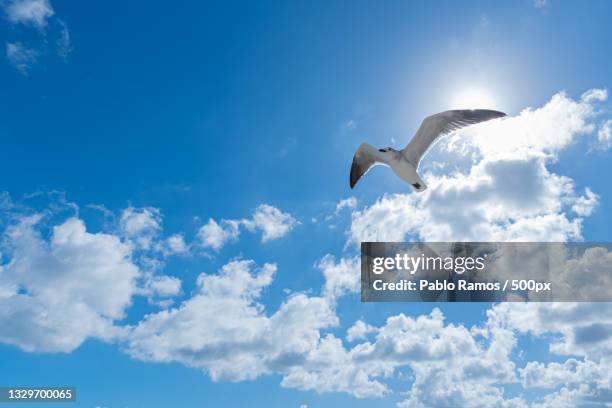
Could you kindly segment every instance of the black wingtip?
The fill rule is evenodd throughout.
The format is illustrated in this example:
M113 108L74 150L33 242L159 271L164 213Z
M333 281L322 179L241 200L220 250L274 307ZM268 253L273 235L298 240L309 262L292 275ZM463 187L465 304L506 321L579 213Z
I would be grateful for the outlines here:
M349 183L351 189L353 189L356 184L356 177L354 175L353 169L352 167L351 171Z
M353 189L359 179L358 169L355 163L354 159L353 162L351 166L349 182L350 188Z

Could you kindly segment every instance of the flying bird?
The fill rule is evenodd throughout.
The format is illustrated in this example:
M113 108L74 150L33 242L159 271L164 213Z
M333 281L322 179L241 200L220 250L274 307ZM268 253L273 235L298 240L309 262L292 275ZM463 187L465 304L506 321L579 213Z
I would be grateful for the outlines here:
M473 110L450 110L438 113L425 118L414 136L404 149L398 151L390 147L378 149L366 143L361 144L354 156L350 173L350 187L354 188L359 179L368 172L370 168L376 165L387 165L402 179L407 182L418 192L424 191L427 187L417 172L420 160L439 137L461 128L474 124L506 116L505 113L493 110L481 109Z

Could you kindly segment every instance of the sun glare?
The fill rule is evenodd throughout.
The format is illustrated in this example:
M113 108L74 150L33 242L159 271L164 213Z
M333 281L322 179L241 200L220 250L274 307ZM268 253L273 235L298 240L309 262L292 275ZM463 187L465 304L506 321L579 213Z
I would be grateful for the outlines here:
M458 109L493 108L495 107L495 100L488 92L482 89L474 88L470 88L462 91L455 95L452 100L453 108Z

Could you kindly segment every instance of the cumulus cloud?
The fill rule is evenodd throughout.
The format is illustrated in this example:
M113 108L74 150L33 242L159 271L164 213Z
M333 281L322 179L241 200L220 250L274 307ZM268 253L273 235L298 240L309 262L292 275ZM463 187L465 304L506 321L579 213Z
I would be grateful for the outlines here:
M562 363L553 362L546 364L536 361L528 362L526 366L519 370L522 386L525 388L555 388L561 385L578 385L584 383L598 382L602 380L606 380L609 375L608 370L592 361L588 360L578 360L571 358Z
M297 221L294 217L287 213L284 213L277 208L266 204L262 204L257 207L251 219L246 219L242 220L242 224L251 231L260 230L262 233L262 242L265 242L282 237L290 231L297 225Z
M337 298L346 293L355 292L359 291L360 277L360 263L358 257L348 258L341 258L337 263L333 255L327 254L317 263L317 267L322 271L325 279L323 290L323 295L333 298Z
M301 364L292 366L284 377L281 383L284 387L295 388L303 390L312 390L318 393L335 392L343 392L351 394L358 398L373 397L381 397L389 393L389 388L381 382L373 378L389 374L389 370L385 372L386 364L359 364L355 362L350 352L343 347L341 340L328 333L320 342L317 347L311 350L306 360Z
M189 247L186 243L183 235L179 234L174 234L169 237L166 240L167 251L171 254L184 254L189 252Z
M16 42L12 43L6 43L6 56L9 61L21 74L26 75L34 63L36 63L38 57L38 53L36 50L25 47L21 42Z
M139 268L130 261L130 248L114 235L87 232L83 221L77 218L71 218L53 228L49 241L45 241L36 227L41 220L41 215L26 216L5 231L8 249L5 255L10 261L0 266L0 325L12 329L0 331L0 341L17 346L27 351L65 352L74 351L88 336L108 340L118 336L121 331L113 322L123 318L135 292Z
M354 324L347 330L347 334L346 339L350 342L357 340L361 340L365 339L368 334L378 331L375 327L368 324L361 320L359 320Z
M152 293L158 294L162 296L172 296L177 294L180 292L181 282L180 280L174 277L168 276L156 276L149 281L147 286L151 289Z
M238 222L231 220L222 220L221 225L211 218L208 223L203 225L198 231L198 237L202 246L205 247L209 247L215 250L219 250L227 243L236 240L240 233Z
M215 380L225 379L235 381L255 378L260 375L275 372L285 373L292 366L301 364L320 343L319 329L337 325L337 319L330 306L323 298L306 296L302 294L291 296L271 315L266 315L264 306L259 302L262 291L271 284L277 267L273 264L266 264L257 269L253 261L237 260L224 265L218 274L202 274L197 278L197 292L178 307L149 315L134 328L130 334L127 350L134 357L145 361L178 362L204 370Z
M241 226L252 232L261 231L261 240L264 244L269 241L283 237L293 229L299 222L290 214L282 212L280 209L267 204L261 204L255 210L252 217L235 220L227 220L223 219L218 223L212 218L198 230L198 236L201 246L219 250L226 244L230 242L236 241L240 234Z
M551 172L548 165L557 159L560 151L566 148L582 135L592 135L595 130L596 104L606 99L607 91L595 89L587 92L575 101L563 93L556 94L541 108L524 110L518 116L469 128L444 140L440 146L451 155L468 155L474 161L467 169L448 174L427 173L426 178L431 188L423 193L385 195L370 206L353 213L349 237L352 242L369 241L404 241L407 237L432 241L470 240L475 241L561 241L581 239L582 217L589 215L598 202L598 196L588 188L583 195L575 194L573 179Z
M386 364L357 363L349 350L344 348L341 340L330 334L322 335L322 331L338 324L332 301L328 298L295 294L287 298L275 312L268 314L260 300L262 293L272 282L276 269L275 264L264 264L260 269L250 260L236 260L228 263L216 274L202 274L197 278L197 292L177 307L148 315L131 330L125 350L133 357L145 361L176 362L204 370L214 380L242 381L273 373L282 375L281 386L319 392L347 392L359 397L386 395L388 387L373 378L389 372Z
M610 303L566 303L526 303L500 304L488 311L489 319L512 328L522 333L528 333L538 337L553 333L560 335L551 341L549 346L551 353L570 356L586 356L596 359L612 355L612 307Z
M161 230L161 215L159 210L151 207L141 208L130 207L123 210L119 222L120 230L123 236L130 240L139 248L146 249L150 249L156 237Z
M48 18L54 16L54 11L49 1L47 0L11 0L4 6L7 17L13 23L18 23L35 26L40 29L42 29L46 26Z
M186 242L183 233L175 233L164 237L163 224L163 216L159 209L152 207L139 207L129 206L120 212L116 225L116 233L124 242L132 247L132 259L140 268L146 271L146 276L153 275L155 271L161 271L166 263L167 259L173 256L186 256L190 254L191 246ZM116 215L103 207L103 212L107 217L114 219ZM99 205L93 208L99 209Z
M591 189L587 187L584 195L576 198L572 206L572 210L579 216L590 216L594 208L598 205L600 196L591 191Z
M154 274L146 271L142 276L141 283L137 289L136 294L147 297L149 303L164 308L171 306L174 302L173 297L179 295L181 291L181 287L182 283L180 279L172 276Z
M364 340L371 334L373 341L364 341L351 348L345 347L342 340L324 331L339 324L331 299L301 294L290 296L273 314L268 314L260 300L262 293L272 282L277 267L269 263L257 269L253 261L237 260L227 264L216 274L199 275L196 293L177 307L149 315L131 330L125 350L135 358L146 361L176 362L204 370L215 380L241 381L273 373L281 374L281 386L319 392L346 392L358 397L382 397L390 392L389 386L382 381L403 368L411 369L415 377L409 397L401 405L410 407L433 406L526 406L520 398L506 398L500 385L518 382L514 363L508 357L517 343L512 331L499 324L470 329L460 325L446 324L440 310L413 319L402 314L388 318L383 326L377 328L360 320L347 331L348 341Z
M161 218L159 212L159 210L151 207L141 208L128 207L122 212L120 220L120 227L127 237L133 237L138 236L144 233L146 234L160 230Z
M178 278L157 273L152 269L144 269L142 253L149 254L158 250L161 237L146 250L137 242L153 233L161 235L161 213L151 208L140 209L131 207L122 212L118 226L113 225L100 232L89 232L84 220L78 216L79 208L58 193L40 194L31 197L46 197L50 200L34 210L22 201L14 202L8 194L0 194L0 325L12 328L0 332L0 342L14 345L26 351L47 352L69 352L80 346L88 337L108 341L120 339L126 331L121 323L136 296L146 296L150 302L159 305L171 305L171 297L180 293L182 283Z
M511 329L518 335L529 335L544 339L550 340L549 349L552 354L571 356L565 361L544 363L536 361L529 362L519 370L521 383L524 388L539 388L557 390L544 396L532 406L539 408L565 406L569 407L582 406L605 407L612 396L612 377L609 369L612 364L610 357L612 349L612 325L610 317L611 308L609 303L514 303L496 305L487 312L489 325Z
M550 335L561 336L559 342L573 341L572 332L594 323L598 314L605 313L597 304L563 304L558 311L556 303L525 304L509 303L495 306L488 311L486 323L469 328L460 324L445 323L443 314L435 308L431 314L412 317L401 314L389 317L383 326L377 327L359 321L346 332L352 341L365 339L367 334L373 335L373 339L359 343L351 348L344 347L338 338L331 336L323 337L321 344L307 361L293 368L282 382L298 388L322 391L344 391L359 397L373 397L387 395L391 390L381 379L396 377L400 371L408 369L413 379L406 399L397 405L403 407L445 407L449 406L474 407L529 407L580 406L585 405L603 407L611 395L610 361L600 344L608 341L605 334L582 340L588 344L599 343L593 350L579 349L566 350L559 348L552 351L584 356L591 355L592 360L572 358L560 363L532 361L517 369L513 356L519 337L529 334L545 340ZM519 395L506 395L504 388L508 385L521 385L524 389L545 388L553 391L528 400ZM342 372L360 373L367 386L355 380L347 382ZM325 350L324 357L319 356L316 366L311 366L321 349Z

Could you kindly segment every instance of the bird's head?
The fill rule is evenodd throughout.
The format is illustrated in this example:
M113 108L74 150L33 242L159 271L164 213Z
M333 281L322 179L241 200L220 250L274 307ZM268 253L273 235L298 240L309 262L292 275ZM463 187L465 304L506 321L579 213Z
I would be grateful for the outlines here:
M395 149L391 147L387 147L385 148L381 148L377 150L389 160L393 159L397 159L400 152Z

